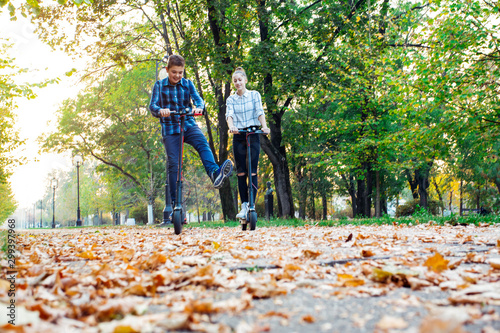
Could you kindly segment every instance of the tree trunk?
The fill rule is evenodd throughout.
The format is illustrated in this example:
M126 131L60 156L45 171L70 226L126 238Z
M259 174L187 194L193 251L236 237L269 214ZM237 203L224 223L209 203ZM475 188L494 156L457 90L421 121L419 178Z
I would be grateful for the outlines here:
M222 161L226 160L228 156L228 126L225 119L226 109L226 101L230 94L230 82L215 86L215 95L217 99L218 107L219 139L219 158L213 151L216 162L220 165ZM210 26L215 46L220 49L223 56L221 62L230 78L231 72L230 65L232 60L229 56L227 44L223 40L223 36L226 32L221 27L217 17L220 13L225 13L224 9L218 8L218 3L213 0L207 0L208 16ZM219 192L225 222L229 219L234 220L236 217L236 209L233 203L230 181L226 181ZM224 92L222 88L224 86Z
M463 216L463 180L460 180L460 190L459 207L459 215L462 216Z
M387 199L384 195L383 199L381 199L381 212L384 214L388 214L387 203Z
M341 176L345 183L349 194L351 198L351 202L352 216L354 217L359 214L358 213L358 208L357 202L356 189L353 175L349 175L349 179L348 179L342 174Z
M262 148L269 158L273 166L274 178L278 203L278 211L280 217L294 217L294 211L293 200L290 182L290 173L284 147L279 147L283 149L276 149L274 144L265 136L261 136L261 146ZM277 127L271 123L270 125L271 131L271 135L279 133L280 139L281 143L281 130L272 129Z
M315 199L314 185L314 181L312 175L312 173L309 173L310 177L311 197L310 195L311 203L311 215L312 215L311 219L314 220L316 219Z
M425 167L421 167L415 171L415 179L418 184L418 192L420 199L420 206L427 209L429 205L428 204L428 189L430 185L429 178L430 170L432 166L433 162L431 161Z
M500 193L500 177L495 177L494 182L497 188L499 195Z
M418 199L418 183L411 174L409 170L405 170L405 174L409 183L413 199Z
M365 163L365 172L367 176L365 181L366 183L365 191L364 196L364 206L365 216L369 218L371 217L371 206L372 202L373 186L372 187L373 181L373 172L371 169L371 164L369 163Z
M375 209L375 216L377 217L381 217L381 206L380 199L381 201L380 190L380 171L378 170L375 171L376 177L376 190Z
M261 142L261 146L270 159L273 166L275 184L278 202L278 208L280 217L294 217L294 209L290 178L290 172L287 160L286 150L282 143L282 134L281 121L286 108L292 100L288 98L284 106L281 110L276 110L277 106L274 100L273 93L273 79L270 73L264 73L264 98L267 108L267 113L273 117L269 121L270 134L271 140L264 136ZM259 29L261 44L273 44L269 37L269 30L268 26L269 16L266 6L266 0L257 0L258 5L257 14L259 21Z
M366 189L365 182L365 180L358 179L357 182L357 189L356 202L356 206L359 208L355 216L353 211L353 216L354 218L359 217L367 217L365 213L365 208L364 201Z
M439 201L441 204L443 208L444 206L444 204L443 199L441 193L439 189L439 187L435 178L433 178L432 181L438 195ZM444 217L444 209L442 209L442 214Z
M481 188L479 184L477 187L477 189L476 204L476 208L478 211L479 213L481 206L480 202L481 194Z
M326 193L322 193L322 205L323 207L322 220L326 220L328 219L327 214L328 216L327 205L328 201L327 198Z
M302 166L298 164L296 174L298 185L299 192L298 190L299 208L298 217L301 219L305 220L306 216L307 191L306 180L302 172Z

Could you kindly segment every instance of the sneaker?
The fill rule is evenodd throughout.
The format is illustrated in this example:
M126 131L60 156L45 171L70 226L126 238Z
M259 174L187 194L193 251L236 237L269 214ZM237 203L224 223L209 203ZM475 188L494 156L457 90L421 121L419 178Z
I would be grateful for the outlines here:
M236 216L236 218L241 219L246 219L246 218L248 211L248 204L247 202L243 202L241 206L241 210Z
M232 173L233 165L231 161L230 160L226 160L219 168L219 169L213 172L210 177L212 181L215 188L217 189L221 188L223 184L225 179L229 177Z

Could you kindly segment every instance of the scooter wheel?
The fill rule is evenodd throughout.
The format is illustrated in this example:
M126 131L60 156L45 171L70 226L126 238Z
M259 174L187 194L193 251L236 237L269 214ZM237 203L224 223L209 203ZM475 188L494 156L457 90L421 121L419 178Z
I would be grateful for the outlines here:
M182 211L180 210L174 210L173 215L172 213L172 218L174 226L174 231L176 235L179 235L182 231Z
M240 219L240 223L243 231L246 231L247 229L247 220L243 219Z
M257 213L254 211L253 211L249 213L249 218L250 230L254 230L256 229L257 219Z

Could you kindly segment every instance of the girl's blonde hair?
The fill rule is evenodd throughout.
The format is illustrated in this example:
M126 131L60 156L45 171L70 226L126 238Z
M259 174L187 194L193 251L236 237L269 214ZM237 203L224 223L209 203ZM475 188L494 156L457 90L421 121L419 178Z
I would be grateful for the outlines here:
M247 77L245 71L242 67L237 67L233 73L232 77L233 76L234 78L234 75L239 74L245 77Z

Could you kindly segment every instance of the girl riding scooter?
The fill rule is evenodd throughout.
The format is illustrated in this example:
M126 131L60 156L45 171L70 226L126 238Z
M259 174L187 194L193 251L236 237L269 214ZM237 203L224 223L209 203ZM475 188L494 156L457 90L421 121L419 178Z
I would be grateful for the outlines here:
M261 126L261 129L264 134L269 134L270 130L267 126L260 93L257 91L251 91L246 89L247 77L243 68L237 67L232 76L232 81L237 91L227 99L226 119L230 132L234 134L233 139L233 150L237 173L238 183L238 187L241 203L241 211L235 216L241 220L245 220L248 213L249 205L248 187L252 186L256 193L258 187L257 172L260 149L260 140L259 135L248 135L249 142L247 147L247 135L239 131L250 127ZM247 181L248 167L246 161L248 146L251 151L251 184Z

